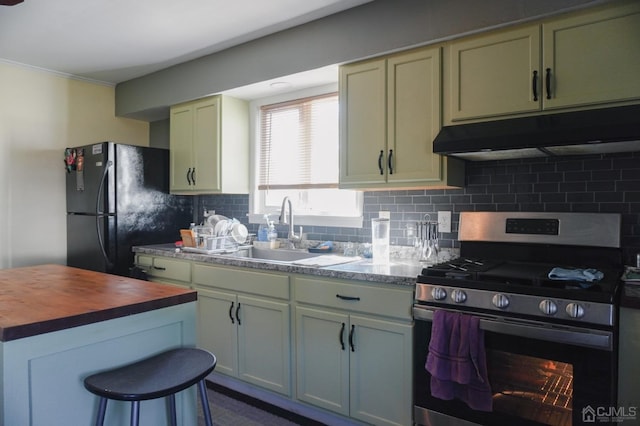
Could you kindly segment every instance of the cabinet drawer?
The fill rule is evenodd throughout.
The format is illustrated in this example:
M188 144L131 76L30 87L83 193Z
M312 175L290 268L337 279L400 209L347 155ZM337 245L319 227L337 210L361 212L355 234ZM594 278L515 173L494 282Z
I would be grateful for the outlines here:
M136 265L144 269L149 269L153 264L153 256L139 255L136 258Z
M411 308L413 301L413 291L380 287L372 285L360 285L342 281L326 280L302 277L294 277L295 299L298 302L328 307L405 319L411 319Z
M193 279L195 285L204 285L238 292L242 292L287 300L290 298L289 283L289 278L287 275L259 272L252 270L236 269L228 267L219 267L200 264L194 264Z
M187 282L191 282L191 273L190 262L185 262L159 257L153 258L153 265L148 269L150 277L155 277L180 281Z

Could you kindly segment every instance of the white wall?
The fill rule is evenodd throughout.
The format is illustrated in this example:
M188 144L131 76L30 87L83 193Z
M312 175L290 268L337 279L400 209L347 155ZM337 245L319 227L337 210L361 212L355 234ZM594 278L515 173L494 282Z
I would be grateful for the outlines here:
M41 70L0 62L0 269L47 263L66 264L66 226L63 153L65 148L109 140L139 145L149 145L149 123L115 117L115 88L74 79Z

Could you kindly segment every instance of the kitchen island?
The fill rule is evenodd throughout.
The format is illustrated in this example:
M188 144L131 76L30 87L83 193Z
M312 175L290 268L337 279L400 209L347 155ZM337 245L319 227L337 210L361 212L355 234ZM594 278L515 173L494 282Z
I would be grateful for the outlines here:
M22 268L0 270L0 359L1 363L0 400L0 425L76 425L93 423L98 401L96 397L84 389L83 378L93 373L138 360L173 347L194 346L196 342L195 303L197 296L195 292L133 279L58 265L44 265ZM178 395L177 400L180 425L197 425L195 392L191 390ZM141 404L141 425L161 425L166 423L166 410L162 399ZM129 404L112 400L108 405L105 425L128 424Z

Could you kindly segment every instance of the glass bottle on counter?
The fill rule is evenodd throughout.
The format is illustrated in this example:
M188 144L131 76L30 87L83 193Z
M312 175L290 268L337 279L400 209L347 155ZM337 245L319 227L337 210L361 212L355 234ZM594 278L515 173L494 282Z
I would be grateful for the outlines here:
M269 221L269 225L267 233L267 240L271 242L276 240L278 236L278 234L273 221Z

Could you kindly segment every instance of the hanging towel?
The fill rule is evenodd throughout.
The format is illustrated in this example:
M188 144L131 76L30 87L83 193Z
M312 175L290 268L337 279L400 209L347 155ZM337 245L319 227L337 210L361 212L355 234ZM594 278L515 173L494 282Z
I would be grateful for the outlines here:
M548 274L549 279L556 280L584 281L589 282L598 281L602 279L604 275L601 271L594 269L569 269L557 267L554 267Z
M434 314L429 350L425 366L426 370L431 374L431 395L442 400L460 399L472 409L482 411L492 411L492 393L488 379L484 341L484 333L479 327L479 319L474 316L438 310Z

